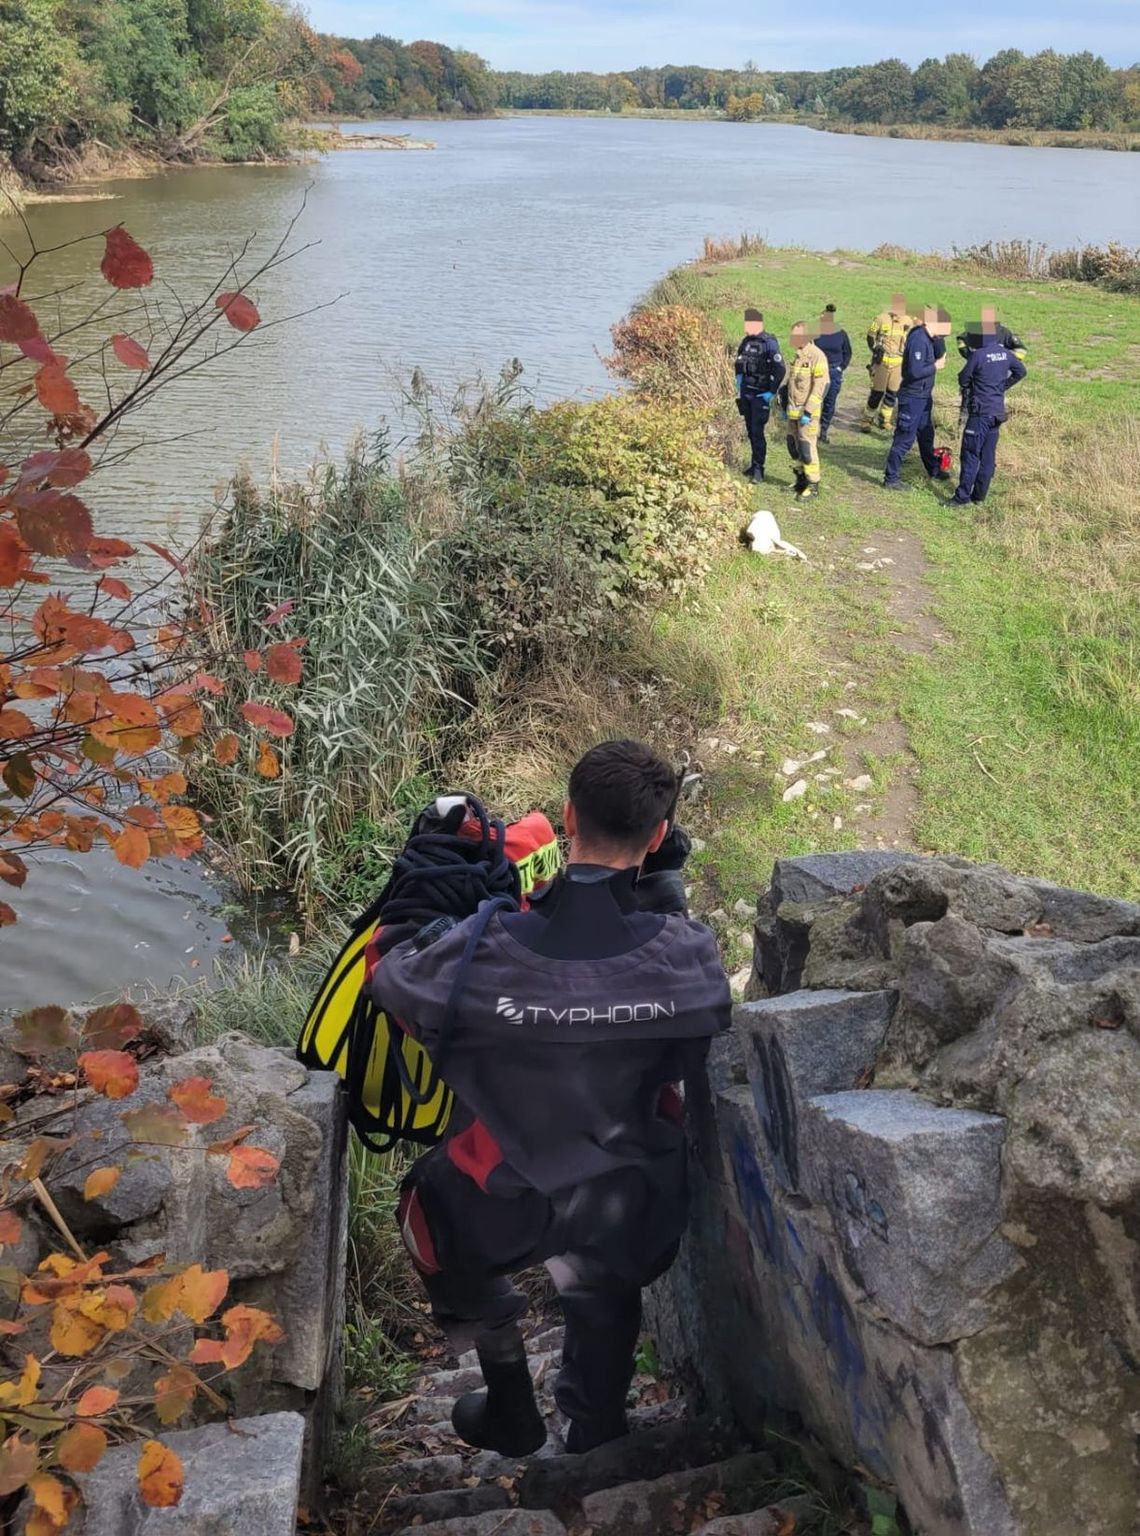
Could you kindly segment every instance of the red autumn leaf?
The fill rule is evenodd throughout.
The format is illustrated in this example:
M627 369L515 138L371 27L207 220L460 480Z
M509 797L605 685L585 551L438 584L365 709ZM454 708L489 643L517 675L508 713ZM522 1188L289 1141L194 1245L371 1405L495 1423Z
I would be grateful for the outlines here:
M214 745L213 754L217 762L224 767L236 761L240 745L238 737L232 733L228 732L220 736Z
M15 585L32 574L32 563L30 551L10 524L0 524L0 587L7 587Z
M260 741L256 767L258 774L269 779L277 779L280 775L280 763L276 753L267 741Z
M187 575L187 569L185 563L174 555L168 548L155 542L143 541L147 547L157 554L183 576Z
M212 1080L201 1076L195 1076L175 1082L168 1091L168 1098L177 1105L188 1122L201 1125L211 1124L225 1115L228 1105L224 1098L211 1096Z
M45 480L51 485L57 487L69 487L78 484L91 472L92 462L88 453L81 448L73 447L59 451L45 450L32 455L23 462L19 481L20 486L38 484Z
M97 1008L87 1018L82 1027L83 1040L93 1049L118 1049L136 1039L142 1033L143 1023L139 1010L132 1004L123 1002Z
M226 292L218 295L215 301L216 308L222 309L229 324L240 331L249 332L260 323L260 315L255 305L246 295L235 292Z
M81 1417L97 1417L110 1411L119 1402L120 1390L97 1385L86 1390L79 1399L76 1406L76 1414Z
M30 548L43 555L59 556L87 550L93 539L93 526L90 513L84 503L73 495L49 490L29 494L17 509L16 518L20 536Z
M41 336L21 339L17 344L21 352L30 360L40 364L54 363L65 367L68 359L56 353L46 339Z
M294 610L296 599L287 599L273 608L263 621L265 625L274 625Z
M17 916L13 908L6 902L0 901L0 928L13 925L17 922Z
M194 677L192 687L216 696L224 692L225 686L223 682L215 676L209 673L199 672Z
M302 674L302 661L295 644L280 642L269 646L264 653L265 667L268 676L277 682L288 685L294 685L300 681Z
M138 1462L137 1475L140 1494L146 1504L155 1508L166 1508L176 1506L182 1498L184 1479L182 1462L174 1451L160 1442L152 1440L146 1442Z
M240 1303L226 1311L221 1320L226 1336L224 1341L199 1339L188 1357L191 1364L220 1363L228 1369L236 1369L248 1359L256 1342L263 1341L270 1344L278 1343L284 1335L280 1326L265 1311Z
M246 668L252 673L256 673L260 670L262 662L261 654L256 650L248 650L244 652L243 658Z
M150 856L150 843L145 831L136 825L126 827L113 841L112 845L117 859L120 863L132 868L140 868Z
M108 1440L106 1433L96 1425L77 1421L67 1428L56 1443L56 1455L61 1468L70 1473L84 1473L92 1471L107 1450Z
M18 343L40 337L40 328L38 320L33 310L25 303L10 293L0 294L0 341Z
M294 722L289 716L279 709L254 701L248 701L241 706L241 713L248 723L256 727L265 729L272 735L282 738L290 736L294 730Z
M0 881L17 888L22 888L27 878L27 867L23 858L13 852L0 852Z
M19 1217L11 1210L0 1210L0 1245L14 1245L19 1241L23 1230L23 1224Z
M111 343L115 356L123 366L131 369L144 370L149 367L149 358L145 349L137 342L127 335L119 333L111 336Z
M135 547L128 542L117 538L101 537L92 539L85 552L92 568L102 570L114 565L121 559L129 557L137 553Z
M120 601L129 601L132 595L129 587L123 582L115 578L103 576L99 583L100 590L107 596Z
M270 1153L261 1148L243 1143L235 1147L231 1153L227 1173L228 1180L234 1188L253 1189L262 1188L273 1182L280 1167L280 1160Z
M95 1090L110 1099L121 1099L129 1096L138 1087L139 1077L138 1066L134 1058L124 1052L112 1050L82 1052L78 1059L78 1065L85 1074L88 1082Z
M8 707L0 707L0 742L7 742L26 738L34 733L35 729L32 721L23 711Z
M80 400L75 386L60 363L48 363L39 368L35 376L35 390L40 402L49 413L56 416L67 416L80 411Z
M101 265L101 272L107 282L118 289L146 287L153 280L154 272L152 259L121 225L107 231L105 237L105 252Z

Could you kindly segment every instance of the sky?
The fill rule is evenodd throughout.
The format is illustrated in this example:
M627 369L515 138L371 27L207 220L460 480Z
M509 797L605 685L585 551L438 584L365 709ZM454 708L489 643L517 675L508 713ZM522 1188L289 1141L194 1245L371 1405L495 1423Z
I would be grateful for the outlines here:
M313 24L323 31L359 38L384 33L406 42L423 37L477 52L498 69L619 71L640 65L697 64L713 67L739 67L749 58L761 69L825 68L898 56L914 66L928 56L963 50L983 60L1003 47L1100 52L1115 67L1140 61L1140 7L1135 0L1088 0L1080 5L1058 0L962 0L941 26L932 11L914 6L913 20L900 15L906 8L891 4L857 6L849 0L818 0L797 7L787 4L750 5L739 0L415 0L399 5L376 0L304 0Z

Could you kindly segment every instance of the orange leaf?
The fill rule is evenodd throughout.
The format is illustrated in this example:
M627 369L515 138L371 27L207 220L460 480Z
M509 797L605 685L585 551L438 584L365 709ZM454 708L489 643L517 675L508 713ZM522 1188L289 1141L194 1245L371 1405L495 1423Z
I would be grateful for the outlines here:
M123 366L131 369L144 370L149 367L149 358L145 349L137 342L125 334L114 334L110 339L115 356Z
M0 928L13 925L17 922L17 915L14 909L6 902L0 900Z
M150 842L144 830L137 826L132 825L125 828L121 834L115 838L112 845L117 859L122 864L136 869L141 867L150 856Z
M182 1496L184 1477L182 1462L175 1452L160 1442L152 1440L146 1442L139 1460L137 1472L140 1494L147 1505L157 1508L173 1507L178 1504Z
M186 1120L192 1124L207 1125L223 1117L227 1109L227 1101L223 1098L209 1095L213 1080L200 1076L196 1076L177 1081L168 1091L168 1098L178 1106Z
M63 1355L79 1359L89 1354L100 1344L107 1330L98 1320L89 1317L61 1301L56 1304L53 1309L50 1339L53 1348Z
M29 493L20 503L16 515L20 537L33 550L40 554L52 556L67 556L87 549L93 539L93 525L89 510L78 497L52 490Z
M167 1322L178 1308L180 1289L178 1275L147 1288L142 1297L141 1306L143 1317L150 1323Z
M153 263L149 255L121 225L107 231L105 252L101 265L101 272L108 283L117 288L137 288L149 285L154 275Z
M256 673L260 670L262 662L261 654L256 650L246 650L243 655L244 664L251 673Z
M260 322L260 315L255 305L244 294L233 292L226 292L218 295L215 301L216 307L222 309L228 322L236 329L247 332L255 328Z
M269 625L277 623L291 612L295 606L296 599L287 599L274 607L264 619L264 624Z
M270 744L266 741L262 741L259 745L259 749L256 767L259 774L264 777L274 779L280 776L280 764L277 756Z
M1 1210L0 1215L0 1245L14 1245L19 1242L23 1229L23 1224L19 1217L11 1210Z
M0 852L0 880L16 888L22 888L27 878L27 865L21 856L11 852Z
M85 551L92 568L102 570L116 564L121 560L137 553L136 547L123 539L107 537L93 538Z
M79 1299L78 1309L84 1317L98 1323L111 1332L121 1332L128 1326L138 1310L138 1299L130 1287L120 1284L110 1284L103 1290L85 1292Z
M89 1473L99 1462L107 1449L108 1438L105 1432L94 1424L79 1422L71 1425L60 1437L56 1446L56 1454L59 1464L69 1473Z
M37 338L40 334L39 323L32 309L25 303L10 293L2 293L0 297L0 341L16 343Z
M37 484L45 480L51 485L57 487L65 487L77 485L91 473L92 460L86 451L76 446L62 450L44 450L32 455L21 463L20 484Z
M22 711L4 706L0 711L0 743L24 739L34 733L35 727L31 719Z
M4 1498L22 1488L34 1473L38 1462L36 1444L12 1434L0 1447L0 1498Z
M149 1105L135 1110L126 1112L120 1117L127 1128L132 1140L167 1146L180 1146L185 1144L186 1136L185 1120L178 1110L171 1106Z
M138 1086L139 1078L138 1066L134 1058L124 1052L112 1050L87 1051L79 1056L78 1064L85 1074L88 1082L95 1090L110 1099L122 1099L134 1092Z
M292 643L279 642L269 646L264 653L266 673L275 681L283 684L292 685L300 681L302 674L302 660L296 647Z
M84 1184L84 1201L91 1201L110 1192L121 1178L122 1168L114 1166L104 1166L91 1171Z
M122 601L129 601L132 595L131 590L127 584L116 578L104 576L99 582L99 586L102 593L114 599Z
M231 1308L221 1318L226 1336L224 1341L201 1339L197 1341L189 1357L191 1363L220 1363L232 1371L247 1361L256 1342L275 1344L283 1338L283 1331L269 1314L248 1305L240 1304Z
M34 1354L28 1353L25 1357L25 1364L19 1380L10 1379L0 1383L0 1409L26 1407L36 1399L43 1367Z
M28 1480L28 1488L35 1506L33 1514L42 1513L46 1522L34 1527L30 1519L27 1528L30 1533L36 1530L44 1533L61 1530L67 1522L71 1510L77 1500L77 1493L51 1474L36 1474Z
M214 746L214 757L219 764L225 766L234 762L238 754L240 742L237 736L230 731L220 736Z
M280 1160L270 1153L259 1147L243 1144L233 1148L226 1174L233 1188L246 1189L262 1188L273 1182L280 1167Z
M229 1276L226 1270L206 1271L195 1263L177 1277L179 1291L177 1309L197 1324L202 1324L219 1306L227 1293L229 1285Z
M96 1385L86 1390L80 1397L76 1406L76 1413L81 1417L96 1417L107 1413L117 1404L120 1394L117 1389Z
M181 1420L189 1410L199 1385L197 1376L186 1366L177 1364L166 1374L155 1380L155 1405L157 1414L161 1423L168 1426Z
M142 1033L143 1021L138 1009L130 1003L121 1002L96 1009L88 1017L82 1027L82 1038L94 1049L117 1049L137 1038Z
M249 701L241 705L241 713L250 724L266 730L272 735L284 738L292 734L294 730L294 723L290 717L282 711L262 703Z
M75 385L59 362L45 364L37 370L34 381L36 394L42 406L51 414L57 416L69 416L80 410L80 399Z

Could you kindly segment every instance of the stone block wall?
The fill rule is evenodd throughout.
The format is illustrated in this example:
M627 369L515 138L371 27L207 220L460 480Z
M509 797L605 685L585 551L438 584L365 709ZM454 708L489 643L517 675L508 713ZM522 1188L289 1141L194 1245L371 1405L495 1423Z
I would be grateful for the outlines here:
M1051 1536L1075 1528L1090 1536L1136 1536L1140 1513L1140 907L1019 878L993 867L875 852L780 860L758 914L751 995L713 1055L709 1097L693 1104L697 1139L693 1222L678 1263L653 1296L649 1316L665 1359L698 1375L712 1403L757 1431L776 1422L808 1433L841 1465L895 1488L914 1531L927 1536Z

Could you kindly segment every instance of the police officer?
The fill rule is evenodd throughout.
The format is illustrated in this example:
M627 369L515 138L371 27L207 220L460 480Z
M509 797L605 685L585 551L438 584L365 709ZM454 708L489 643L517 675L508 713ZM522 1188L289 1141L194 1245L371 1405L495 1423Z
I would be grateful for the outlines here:
M813 341L805 323L799 320L793 327L790 340L795 352L780 396L787 416L787 444L796 475L794 489L798 500L805 501L818 496L820 489L820 465L817 445L824 399L829 387L830 377L827 357Z
M959 483L951 500L953 504L981 503L985 500L995 468L996 452L1001 426L1007 418L1005 394L1027 376L1025 364L1003 341L998 329L986 333L984 328L993 322L992 310L989 316L983 311L983 344L969 352L966 365L959 373L962 407L966 420L962 443Z
M949 334L950 320L946 312L929 306L924 311L923 320L910 328L906 340L898 396L896 425L885 468L884 487L894 490L904 490L900 477L901 463L917 439L924 468L931 479L940 480L949 478L949 472L942 468L934 453L933 398L935 376L945 365L945 336Z
M683 872L690 840L673 822L678 786L672 768L641 742L609 741L588 751L571 773L564 819L570 845L568 866L530 910L482 913L450 927L438 921L382 957L371 978L372 999L437 1057L446 1046L446 1077L457 1098L445 1140L419 1159L404 1180L398 1215L402 1234L440 1324L457 1351L475 1345L487 1390L467 1393L453 1406L452 1423L465 1443L513 1457L534 1454L546 1440L518 1325L528 1299L509 1277L544 1262L557 1288L567 1328L555 1399L569 1422L567 1450L581 1453L628 1432L625 1412L641 1318L641 1291L672 1264L687 1219L685 1114L675 1083L701 1093L709 1041L731 1025L731 992L711 932L688 917Z
M971 353L994 339L1023 362L1026 350L1024 342L1002 323L997 321L995 308L990 305L982 307L980 322L958 335L959 353L962 358L968 361Z
M861 421L861 430L870 433L876 424L887 431L893 427L906 338L913 322L907 312L906 298L899 293L891 297L889 307L872 321L867 333L867 343L872 355L868 370L871 380L871 388Z
M772 399L785 377L785 366L777 338L765 331L762 312L754 308L747 308L744 313L745 335L738 349L735 365L738 402L738 409L744 419L751 449L751 462L745 475L757 481L765 479L766 448L765 428L769 418Z
M819 443L828 442L828 430L834 416L844 374L852 359L852 350L849 338L845 330L835 328L836 305L829 302L820 318L820 330L815 342L828 360L830 383L823 404L820 423Z

